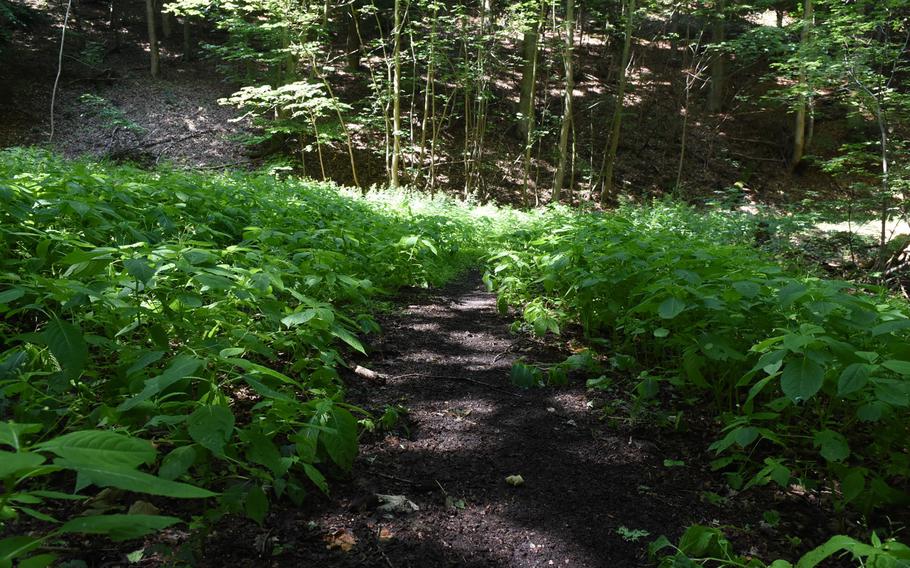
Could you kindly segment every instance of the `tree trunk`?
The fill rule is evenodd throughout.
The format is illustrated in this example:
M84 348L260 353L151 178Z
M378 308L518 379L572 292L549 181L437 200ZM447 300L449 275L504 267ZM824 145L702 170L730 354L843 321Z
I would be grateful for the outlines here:
M539 38L539 33L545 11L545 4L541 2L540 7L541 15L538 16L537 21L526 29L523 36L523 56L522 75L520 87L520 97L518 109L519 117L519 130L525 139L532 129L533 116L534 112L533 104L536 81L537 58Z
M184 60L189 61L193 58L191 35L191 29L190 16L183 16L182 29L182 42L183 56Z
M121 45L120 29L121 25L121 13L122 9L121 2L124 0L111 0L109 12L109 27L112 33L113 38L112 45L112 50L115 51L119 50Z
M393 147L391 159L390 186L396 189L399 185L400 131L401 110L400 105L400 88L401 66L400 57L401 23L400 0L395 0L394 7L394 33L393 62L394 66L393 77L393 91L392 95L393 111Z
M172 15L168 12L164 10L164 0L162 0L161 5L161 22L162 34L165 39L171 38L172 34Z
M159 51L156 26L156 13L155 0L146 0L146 9L147 25L150 53L150 70L152 77L157 78L159 75Z
M417 179L419 180L424 167L428 130L428 126L435 123L435 85L434 80L437 34L438 10L438 4L434 4L432 16L429 43L430 41L426 76L426 80L424 90L424 100L422 117L420 129L419 162L419 166Z
M360 66L360 44L357 30L358 28L356 19L357 15L356 2L352 2L349 8L346 31L346 60L348 69L353 72L359 70Z
M564 109L558 147L558 163L553 186L552 200L557 203L560 199L565 175L565 170L567 159L567 153L568 139L573 119L573 102L574 80L573 59L574 37L574 0L566 0L564 57L565 78Z
M725 55L721 49L715 47L716 51L711 66L711 78L708 108L709 112L720 112L723 107L725 80ZM712 41L716 46L724 42L725 38L725 0L716 0L716 12L712 25Z
M631 44L634 19L635 0L626 0L626 28L619 73L619 81L610 132L609 146L605 154L601 169L601 178L602 188L600 200L603 206L614 200L613 179L614 166L618 148L624 102L624 98L628 76L628 69L631 53Z
M540 32L544 24L546 13L546 3L541 3L541 7L536 24L535 35L535 55L531 60L531 68L529 73L528 82L527 123L527 129L524 133L525 148L524 157L524 177L522 189L522 196L523 202L527 205L529 202L528 187L530 178L531 160L531 154L534 141L535 117L536 112L535 105L538 63L536 55ZM522 88L524 89L524 78ZM524 97L524 91L523 89L522 94Z
M806 52L809 41L813 15L813 7L812 0L804 0L803 11L803 27L801 31L800 46L800 60L799 82L800 92L795 121L793 151L790 163L791 174L797 168L802 161L807 147L809 130L807 118L811 96L809 90L807 67L805 62Z

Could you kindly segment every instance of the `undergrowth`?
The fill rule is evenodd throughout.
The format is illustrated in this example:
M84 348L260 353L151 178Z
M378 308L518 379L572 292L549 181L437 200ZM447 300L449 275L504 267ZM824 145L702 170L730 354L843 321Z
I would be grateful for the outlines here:
M851 508L867 514L876 509L907 505L910 464L907 442L910 431L910 322L906 303L889 298L884 289L789 271L752 244L755 230L739 216L719 213L699 215L684 206L661 205L648 208L623 208L608 215L547 212L513 235L504 248L489 257L488 285L499 293L502 303L522 306L525 323L538 334L557 332L568 322L580 323L587 341L609 356L614 368L641 379L629 395L639 404L667 400L661 393L672 392L677 403L716 417L723 431L710 448L717 454L711 468L722 472L735 491L768 484L829 492L837 509Z
M241 512L262 523L272 500L286 498L299 503L310 490L329 491L326 477L350 469L357 451L358 419L371 419L363 410L345 404L337 370L347 351L364 351L358 336L377 330L372 315L376 303L399 287L438 285L478 259L485 247L484 236L496 232L492 213L481 208L468 210L451 201L393 192L375 193L365 200L327 185L249 174L203 175L66 162L41 152L17 150L0 154L0 339L0 413L7 422L0 424L0 519L7 533L29 517L48 525L47 532L0 539L0 567L41 549L58 536L72 532L105 534L116 539L135 538L182 521L176 517L154 514L122 515L111 511L149 510L139 496L201 499L196 520L211 521L226 513ZM89 499L88 486L129 491L136 496L111 503L107 514L58 519L64 501ZM35 565L53 561L52 555L33 556Z
M69 533L101 534L123 541L186 521L198 529L227 514L244 514L260 523L278 498L300 502L312 491L328 491L332 478L352 468L361 428L378 420L346 402L338 372L349 352L365 351L360 339L376 330L375 309L401 286L437 286L468 266L487 265L486 281L500 296L500 308L517 305L534 333L559 333L568 323L580 324L590 345L640 381L630 396L644 402L661 400L664 391L717 417L722 427L713 464L738 491L770 483L831 491L837 507L865 511L907 503L910 350L908 309L876 288L796 273L753 246L760 221L744 214L698 212L676 204L624 208L608 214L559 208L523 213L399 191L352 192L325 184L254 174L209 175L64 161L36 150L11 150L0 154L0 413L7 422L0 424L0 520L8 537L0 540L0 568L30 555L33 567L53 562L52 544ZM68 502L88 502L101 489L126 491L90 516ZM191 500L182 517L170 516L166 497ZM529 385L538 380L529 365L512 372ZM549 370L553 385L568 382L565 367ZM589 366L580 355L569 367Z

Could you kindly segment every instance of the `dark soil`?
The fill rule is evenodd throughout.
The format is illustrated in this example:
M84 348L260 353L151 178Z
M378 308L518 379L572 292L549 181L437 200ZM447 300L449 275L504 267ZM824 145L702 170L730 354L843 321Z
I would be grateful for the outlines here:
M518 357L534 363L560 362L568 353L509 330L513 319L497 313L495 297L484 290L477 277L467 277L439 291L413 291L405 295L402 310L382 320L383 332L372 345L373 357L360 363L387 379L371 380L351 374L349 401L381 415L384 405L403 405L409 412L393 433L366 435L350 480L333 483L331 499L313 499L302 509L273 510L263 527L236 518L220 523L205 544L200 566L249 566L276 565L420 567L439 566L647 566L646 545L662 533L674 538L690 523L722 524L734 537L741 530L744 552L781 552L774 529L749 535L750 525L757 529L762 511L774 505L737 499L735 512L702 501L705 490L727 493L717 475L705 470L707 440L697 432L676 433L612 424L600 420L599 405L577 376L570 387L522 390L510 384L509 371ZM420 508L409 515L379 513L376 494L405 496ZM819 511L804 501L799 504L801 532L825 531ZM620 534L621 527L650 533L635 540ZM522 475L525 484L515 487L505 482L509 475ZM678 460L686 465L667 466L663 460Z
M51 94L58 69L58 53L65 3L59 7L47 7L33 0L22 2L29 25L12 29L9 41L1 46L0 71L0 147L46 144L67 157L87 156L132 162L147 167L166 162L192 167L245 166L250 162L239 137L249 131L249 120L240 120L236 109L218 104L218 100L236 90L217 70L213 61L200 59L198 30L193 30L192 59L182 53L180 28L161 42L161 76L154 80L149 73L149 56L144 39L143 4L134 2L124 2L120 25L111 29L107 3L74 2L68 26L54 110L54 137L50 139Z

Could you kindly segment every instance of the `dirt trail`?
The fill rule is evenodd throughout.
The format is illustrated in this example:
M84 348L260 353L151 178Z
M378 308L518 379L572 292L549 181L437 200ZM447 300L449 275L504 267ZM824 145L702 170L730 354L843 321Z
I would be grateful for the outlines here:
M475 274L438 291L414 292L404 297L404 308L382 321L383 333L372 345L373 357L361 364L390 378L382 384L351 376L349 401L380 413L385 404L408 407L408 434L374 436L364 441L349 483L334 484L330 501L273 515L268 533L276 567L302 561L321 566L435 567L440 566L647 566L643 553L647 543L660 534L678 534L680 528L711 513L699 500L699 472L662 466L664 458L685 459L685 450L674 444L671 453L661 452L659 442L609 430L591 409L581 380L566 388L523 391L509 384L509 370L517 356L535 362L559 361L566 356L509 331L512 319L497 313L494 295L486 292ZM384 515L376 510L374 494L403 494L421 508L410 515ZM238 561L236 527L209 542L212 563L233 547L232 562ZM326 535L336 533L341 548L348 530L357 540L349 550L327 550ZM619 527L650 532L634 543L618 534ZM524 476L524 486L512 487L504 480L515 473Z

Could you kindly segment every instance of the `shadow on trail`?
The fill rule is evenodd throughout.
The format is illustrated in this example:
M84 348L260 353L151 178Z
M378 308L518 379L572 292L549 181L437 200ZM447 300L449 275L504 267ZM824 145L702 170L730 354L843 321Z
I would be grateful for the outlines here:
M382 320L383 333L372 342L372 357L359 363L389 378L383 384L350 377L348 400L380 414L386 404L408 407L408 431L399 427L395 434L375 434L365 437L350 481L333 485L331 500L313 501L302 510L277 512L268 522L284 546L273 565L301 562L323 566L431 567L442 566L562 566L585 567L649 565L645 557L646 544L661 534L677 535L688 523L703 522L712 509L700 502L700 470L663 467L663 459L693 459L679 444L664 443L670 450L665 454L657 442L607 428L588 404L584 388L577 380L571 387L521 390L509 384L509 370L518 356L532 363L559 362L567 355L509 331L512 319L497 312L495 297L485 291L475 275L437 291L407 294L401 311ZM405 495L421 509L409 515L382 515L368 502L374 494ZM347 530L357 541L348 551L328 550L324 535ZM504 482L508 475L521 475L526 483L516 488ZM621 536L618 530L647 531L647 536Z
M388 436L364 445L350 496L353 500L371 493L405 494L422 508L417 514L385 520L368 510L360 515L388 527L393 534L377 566L464 565L469 561L489 566L595 566L644 564L645 544L662 533L677 534L685 525L700 520L699 483L690 472L670 471L662 465L664 459L684 459L683 454L663 455L657 444L607 430L587 404L584 388L576 382L569 388L522 390L510 385L509 372L518 356L532 363L556 363L568 355L509 332L512 319L497 312L495 299L473 275L436 292L416 293L402 312L386 319L372 358L362 364L390 378L384 386L351 379L350 400L380 410L386 403L408 406L412 426L409 436ZM619 527L647 531L652 536L633 541L618 534ZM520 487L509 486L504 478L520 473L526 482Z

